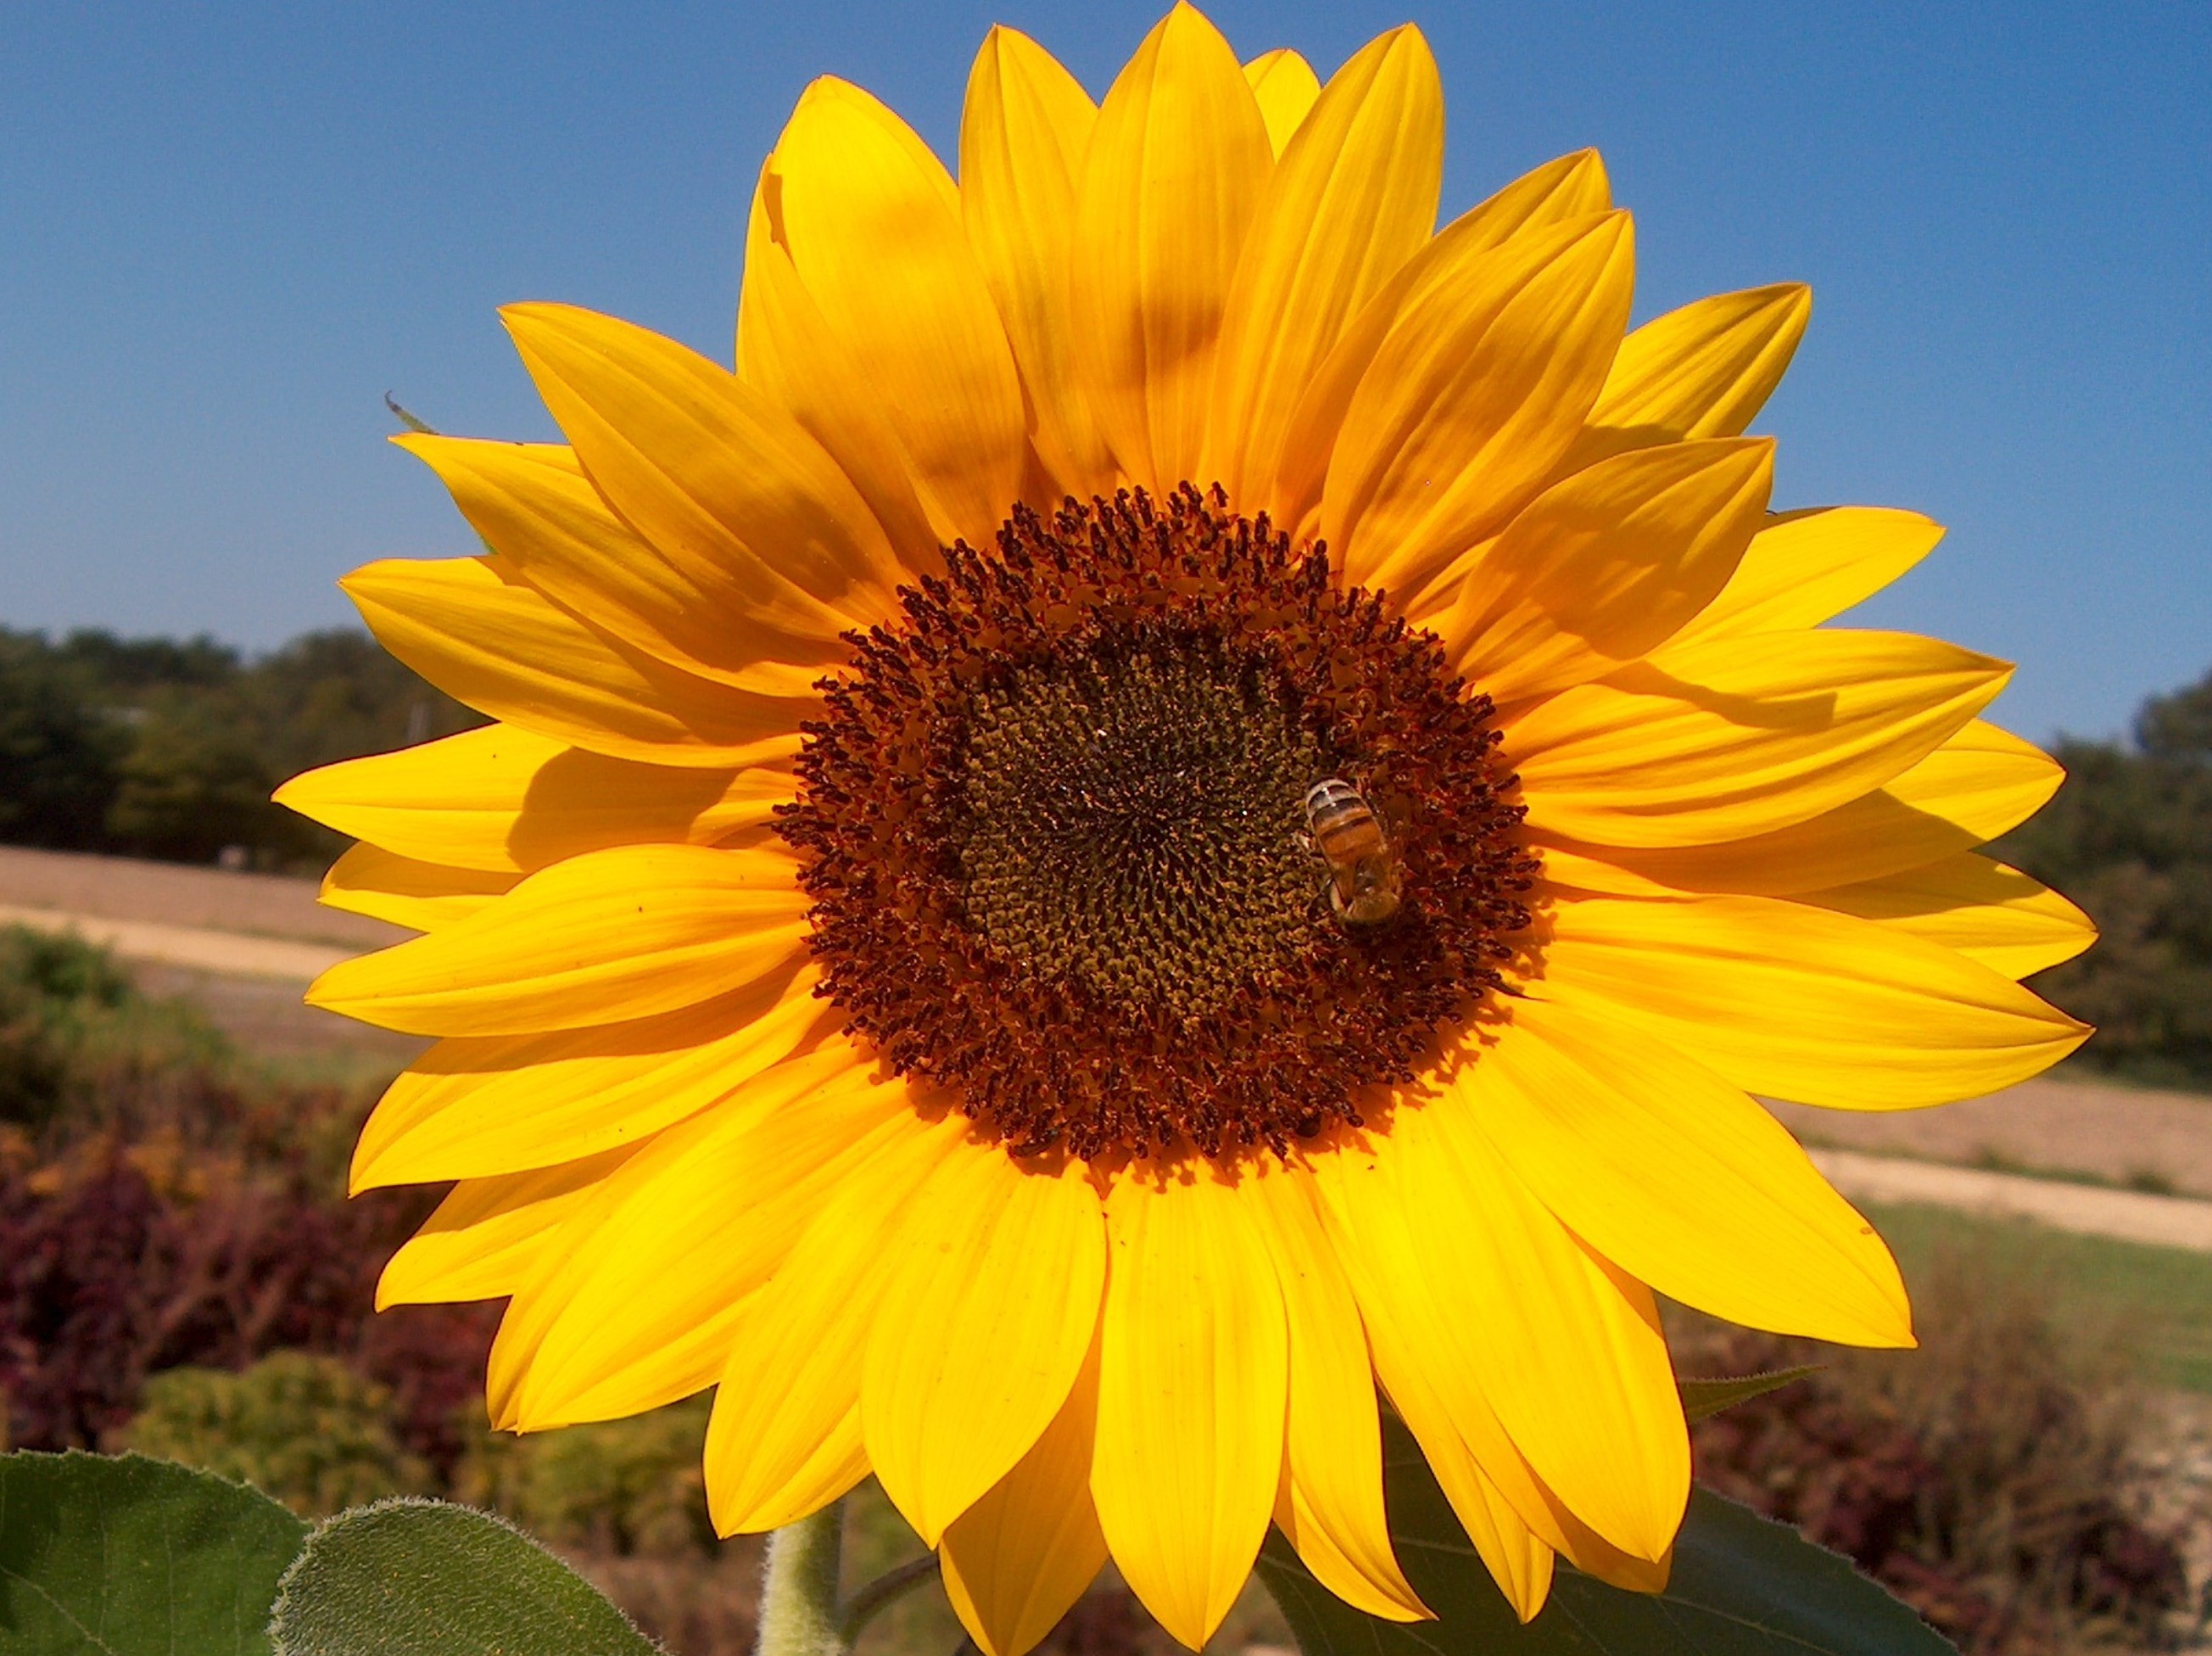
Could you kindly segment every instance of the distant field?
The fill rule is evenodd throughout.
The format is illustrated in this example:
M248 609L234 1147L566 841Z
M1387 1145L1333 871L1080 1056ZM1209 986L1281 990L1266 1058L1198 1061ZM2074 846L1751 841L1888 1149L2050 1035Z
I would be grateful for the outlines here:
M2120 1338L2138 1349L2145 1380L2212 1395L2212 1256L2063 1233L2026 1221L1984 1218L1933 1206L1869 1207L1867 1211L1893 1247L1910 1286L1947 1252L1982 1259L2022 1269L2046 1283L2062 1320L2080 1323L2094 1334Z
M0 847L0 905L90 922L83 929L97 936L101 921L118 921L357 952L386 946L412 935L399 927L319 905L315 880L108 856ZM420 1038L376 1029L304 1005L301 997L305 981L199 969L171 962L132 960L134 974L148 994L190 1000L244 1050L260 1056L331 1068L335 1075L398 1070L428 1044Z
M94 855L0 847L0 903L117 920L143 922L362 948L380 947L410 935L386 922L323 907L316 902L317 883L311 880Z
M1777 1115L1805 1142L1879 1154L1900 1154L2002 1171L2083 1174L2118 1185L2212 1197L2212 1096L2127 1087L2061 1074L2027 1082L1987 1098L1926 1110L1868 1112L1776 1105Z

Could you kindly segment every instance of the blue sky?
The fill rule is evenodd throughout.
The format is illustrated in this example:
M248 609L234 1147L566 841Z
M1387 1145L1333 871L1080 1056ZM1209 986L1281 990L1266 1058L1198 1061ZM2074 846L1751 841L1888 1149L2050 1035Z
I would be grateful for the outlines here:
M528 438L551 434L493 315L509 299L556 298L613 311L726 356L750 177L794 96L815 73L839 72L876 90L950 155L968 62L991 21L1026 28L1098 93L1156 15L1157 3L947 4L111 4L17 0L0 9L0 624L215 635L256 648L349 617L333 578L374 556L456 554L472 544L428 473L385 444L386 389L447 430ZM1640 318L1710 291L1791 277L1815 286L1812 332L1760 427L1781 437L1778 504L1881 502L1924 509L1952 527L1933 560L1863 612L1867 623L1936 632L2021 662L2000 717L2027 734L2118 731L2143 694L2197 679L2212 659L2212 8L2193 0L2142 4L1404 3L1305 8L1222 4L1212 13L1245 54L1290 43L1327 71L1375 31L1410 17L1430 33L1451 100L1447 214L1547 157L1594 143L1638 222Z

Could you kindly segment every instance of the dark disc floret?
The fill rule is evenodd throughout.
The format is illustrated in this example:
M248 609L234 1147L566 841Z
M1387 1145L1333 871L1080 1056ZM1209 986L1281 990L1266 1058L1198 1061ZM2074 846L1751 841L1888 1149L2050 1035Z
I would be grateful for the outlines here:
M825 684L825 716L807 726L798 799L778 825L802 856L822 990L896 1069L940 1086L1018 1155L1059 1148L1080 1156L1285 1148L1337 1122L1358 1122L1365 1090L1406 1081L1499 983L1534 872L1486 697L1467 691L1434 636L1389 613L1381 595L1336 588L1328 557L1187 485L1161 503L1139 490L1042 515L1018 507L988 553L957 544L944 575L902 590L902 621L854 636L851 670ZM1305 796L1330 777L1348 781L1384 825L1404 899L1385 924L1348 927L1331 910L1326 861L1307 832Z

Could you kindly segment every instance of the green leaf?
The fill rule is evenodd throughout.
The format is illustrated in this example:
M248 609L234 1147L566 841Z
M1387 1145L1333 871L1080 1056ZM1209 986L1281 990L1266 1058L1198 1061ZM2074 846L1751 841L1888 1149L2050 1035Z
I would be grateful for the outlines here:
M1391 1532L1407 1578L1440 1619L1404 1625L1374 1619L1342 1603L1309 1574L1279 1532L1271 1533L1258 1568L1307 1656L1955 1656L1951 1645L1844 1558L1806 1542L1793 1531L1704 1490L1695 1491L1677 1543L1670 1585L1663 1595L1644 1596L1609 1586L1562 1564L1547 1608L1524 1628L1498 1592L1403 1428L1388 1421L1387 1491Z
M501 1519L470 1508L415 1498L398 1498L342 1513L316 1529L283 1583L270 1630L276 1656L651 1656L656 1647L636 1631L619 1610L568 1566Z
M246 1485L143 1456L105 1457L73 1451L59 1455L23 1452L0 1456L0 1651L29 1656L267 1656L266 1623L281 1575L300 1551L307 1527L285 1508Z
M1710 1379L1686 1379L1677 1380L1686 1419L1693 1424L1749 1400L1805 1379L1818 1372L1818 1365L1805 1365L1738 1377Z

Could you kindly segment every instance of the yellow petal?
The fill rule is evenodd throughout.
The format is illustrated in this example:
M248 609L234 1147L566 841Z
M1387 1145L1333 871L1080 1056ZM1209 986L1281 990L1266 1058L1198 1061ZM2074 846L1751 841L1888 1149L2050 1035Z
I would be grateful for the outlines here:
M1370 1322L1376 1337L1376 1362L1392 1403L1420 1446L1420 1452L1477 1552L1520 1622L1531 1622L1546 1603L1555 1573L1557 1549L1525 1520L1453 1426L1449 1416L1426 1383L1416 1361L1406 1355L1412 1344L1394 1334L1384 1334Z
M891 1280L866 1352L861 1395L864 1435L871 1464L886 1493L927 1544L934 1548L950 1524L1011 1471L1060 1411L1096 1337L1105 1270L1104 1223L1097 1193L1082 1163L1018 1166L999 1142L965 1143L915 1195L894 1249Z
M1786 1130L1747 1094L1659 1041L1620 1031L1568 1003L1529 999L1514 1002L1511 1025L1467 1061L1453 1081L1451 1097L1427 1107L1453 1111L1483 1133L1534 1194L1593 1249L1663 1294L1725 1319L1778 1332L1859 1345L1903 1346L1912 1343L1905 1290L1887 1250L1866 1221L1830 1187Z
M406 858L368 844L357 844L343 855L325 874L317 899L325 906L370 916L425 933L482 910L514 885L516 877Z
M1024 1656L1046 1636L1088 1587L1109 1556L1089 1490L1097 1410L1097 1359L1095 1343L1062 1408L1019 1464L947 1528L939 1551L944 1584L956 1614L986 1656Z
M841 1185L910 1139L917 1120L903 1086L883 1083L866 1058L836 1040L763 1072L732 1098L660 1134L605 1184L538 1271L521 1285L492 1355L489 1389L501 1424L526 1430L628 1415L688 1395L714 1383L729 1359L744 1306L775 1272Z
M601 1185L637 1148L632 1146L519 1175L462 1181L450 1191L415 1235L388 1260L379 1281L375 1304L380 1312L394 1305L492 1299L511 1294L538 1269L547 1237L592 1199Z
M1275 48L1244 64L1244 74L1260 108L1273 154L1279 158L1321 94L1321 83L1310 64L1301 54L1289 48Z
M919 494L914 462L889 419L866 368L814 302L777 235L769 204L781 195L781 181L772 155L761 169L748 222L744 274L739 299L737 361L740 377L787 411L831 456L874 514L904 569L917 575L941 572L940 539Z
M1920 562L1942 537L1942 527L1917 513L1881 508L1843 507L1783 515L1755 536L1732 579L1714 602L1674 640L1678 645L1752 633L1818 626L1883 588Z
M1469 1366L1454 1352L1465 1329L1462 1285L1432 1275L1419 1263L1395 1166L1384 1166L1376 1155L1373 1135L1352 1133L1316 1148L1310 1162L1331 1242L1352 1285L1381 1386L1408 1427L1476 1549L1523 1622L1542 1606L1552 1580L1553 1555L1567 1540L1559 1508L1508 1436Z
M1334 75L1281 157L1263 191L1230 291L1218 350L1206 481L1221 481L1234 502L1265 498L1297 399L1362 309L1431 237L1443 165L1443 99L1433 58L1419 30L1407 24L1373 40Z
M1287 529L1317 522L1326 474L1352 400L1379 350L1408 307L1441 284L1453 281L1461 268L1519 235L1540 234L1555 225L1604 213L1611 205L1605 171L1595 150L1584 150L1545 164L1465 213L1410 259L1364 307L1303 393L1286 431L1272 487L1255 472L1246 476L1247 493Z
M676 846L628 846L588 854L533 874L489 909L434 933L330 968L308 990L309 1002L386 1027L441 1036L520 1034L647 1017L704 1002L775 972L804 947L808 898L796 884L796 862L780 848L724 850Z
M1110 1269L1102 1325L1099 1418L1091 1489L1114 1558L1134 1593L1170 1634L1195 1651L1211 1636L1240 1592L1267 1531L1284 1456L1288 1345L1282 1300L1267 1251L1239 1188L1221 1183L1203 1163L1154 1178L1137 1169L1118 1178L1106 1201Z
M1036 42L1019 32L999 24L988 35L970 73L962 123L959 192L968 236L1006 330L1028 397L1031 437L1041 459L1064 490L1080 498L1112 491L1115 472L1111 454L1077 383L1068 304L1068 264L1076 218L1076 196L1097 107L1073 77Z
M749 1080L836 1027L842 1015L813 995L818 975L802 965L698 1006L632 1022L547 1034L450 1039L439 1043L392 1082L363 1127L353 1156L350 1190L514 1173L636 1143L733 1093Z
M1656 1561L1645 1560L1615 1548L1585 1525L1573 1525L1570 1545L1560 1550L1578 1569L1623 1591L1654 1594L1664 1592L1670 1579L1674 1552L1671 1548Z
M861 1444L860 1393L864 1353L889 1280L890 1245L913 1194L965 1135L967 1122L956 1114L932 1123L908 1111L878 1154L843 1172L836 1190L737 1324L706 1439L706 1470L710 1509L719 1533L752 1531L790 1524L836 1498L867 1467Z
M1812 291L1802 283L1782 283L1702 299L1658 318L1632 332L1623 343L1569 465L1576 467L1624 449L1692 438L1736 435L1748 426L1781 379L1804 332L1811 310Z
M1608 177L1598 151L1588 149L1566 154L1532 169L1454 221L1437 239L1457 255L1477 247L1497 247L1518 234L1613 210Z
M1272 166L1267 132L1257 103L1229 46L1212 23L1182 1L1151 33L1107 94L1090 144L1079 194L1070 271L1074 359L1079 382L1121 467L1136 484L1162 492L1200 477L1217 337L1242 246Z
M495 560L461 558L431 561L387 559L356 569L340 581L382 645L431 683L483 713L547 738L614 757L668 764L738 769L797 751L799 723L818 704L815 699L772 699L714 684L643 655L582 624Z
M1382 1440L1369 1349L1357 1302L1325 1230L1312 1181L1303 1172L1268 1169L1246 1180L1284 1299L1290 1338L1287 1449L1275 1520L1318 1580L1339 1597L1370 1615L1397 1622L1431 1619L1431 1614L1407 1581L1395 1556L1383 1506Z
M1800 904L1759 897L1644 901L1589 898L1559 904L1535 994L1599 1013L1677 1046L1744 1089L1764 1096L1843 1108L1890 1109L1929 1105L1988 1093L2039 1074L2079 1045L2089 1031L1998 973L1948 949L1882 925Z
M575 307L531 302L505 307L501 314L538 391L595 487L622 517L724 610L794 637L826 641L890 614L889 594L903 571L878 521L831 457L794 420L727 370L662 335Z
M1721 590L1762 520L1771 482L1772 444L1739 439L1674 444L1620 455L1562 479L1522 511L1458 580L1458 599L1449 615L1436 624L1455 669L1501 705L1555 691L1602 676L1644 654L1674 634Z
M842 655L836 641L793 639L755 625L747 600L720 584L706 589L642 541L611 512L567 448L410 434L393 440L428 465L448 487L465 517L501 558L558 606L638 651L692 673L769 696L805 697L828 662Z
M1529 1622L1543 1606L1552 1582L1556 1553L1608 1582L1641 1591L1663 1585L1666 1567L1626 1554L1589 1528L1535 1474L1459 1359L1439 1345L1438 1336L1462 1316L1457 1283L1414 1277L1392 1263L1408 1257L1404 1215L1369 1215L1362 1226L1374 1247L1371 1257L1363 1253L1360 1237L1333 1219L1333 1234L1356 1282L1379 1379L1486 1566L1521 1621ZM1367 1200L1392 1200L1389 1185L1363 1194L1358 1186L1376 1182L1372 1145L1354 1136L1349 1157L1326 1151L1316 1160L1316 1172L1351 1180L1324 1211L1333 1215Z
M1617 212L1517 238L1481 258L1460 260L1405 307L1354 393L1328 473L1321 508L1321 533L1340 558L1347 582L1413 591L1504 523L1541 488L1581 429L1626 326L1633 280L1633 244L1627 215Z
M1884 787L1796 825L1724 843L1673 849L1632 849L1549 839L1541 849L1547 879L1579 889L1638 896L1683 892L1786 895L1883 877L1942 859L1996 837L2032 816L2054 793L2064 773L2033 746L1978 719Z
M849 1494L870 1472L862 1443L856 1403L823 1433L811 1452L788 1468L781 1484L764 1500L762 1510L791 1514L743 1527L718 1527L720 1534L752 1533L799 1521ZM739 1452L725 1440L720 1459L710 1457L706 1462L710 1515L714 1513L713 1492L718 1468ZM710 1414L708 1442L714 1442Z
M770 230L830 328L865 369L913 465L922 502L941 537L987 545L1016 498L1025 448L1022 391L1006 333L963 228L958 192L941 163L897 116L859 87L827 76L808 87L778 140L774 161L778 187L766 203Z
M772 822L774 807L796 798L796 780L786 771L758 768L732 772L642 764L603 756L511 725L492 725L414 747L325 766L294 777L276 792L276 801L319 823L402 856L495 873L527 873L580 853L636 843L712 843Z
M2098 935L2094 922L2075 905L2027 874L1987 857L1965 853L1881 879L1808 892L1800 899L1820 907L1874 921L1946 947L2016 980L2071 959L2089 947Z
M1577 1240L1515 1176L1460 1111L1403 1105L1372 1141L1371 1160L1342 1166L1322 1185L1367 1270L1355 1276L1364 1309L1376 1280L1395 1274L1422 1282L1442 1321L1409 1326L1402 1312L1393 1318L1399 1336L1423 1342L1419 1367L1431 1389L1446 1393L1471 1381L1537 1475L1580 1519L1624 1551L1656 1560L1670 1545L1689 1492L1688 1438L1650 1294ZM1455 1417L1480 1416L1479 1403L1455 1408Z
M2008 665L1939 642L1898 633L1812 631L1759 635L1685 648L1624 669L1604 682L1578 685L1508 721L1504 745L1526 789L1529 824L1542 836L1643 848L1712 844L1801 824L1887 783L1939 747L2000 692L2011 673Z

